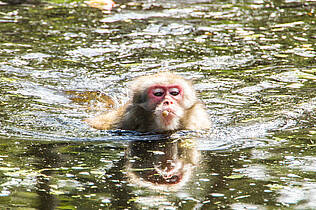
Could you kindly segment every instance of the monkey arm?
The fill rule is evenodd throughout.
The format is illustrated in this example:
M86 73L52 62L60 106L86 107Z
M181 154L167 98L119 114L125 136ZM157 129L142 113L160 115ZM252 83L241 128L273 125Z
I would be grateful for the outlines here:
M92 127L96 129L102 130L117 129L125 129L121 127L122 122L121 122L125 115L126 110L129 105L129 103L128 103L123 106L119 107L118 108L102 114L95 117L90 118L83 120L87 123Z
M114 110L100 115L92 118L85 119L85 123L86 122L92 127L96 129L103 130L112 129L114 124L115 124L116 119L117 119L119 114L117 110Z

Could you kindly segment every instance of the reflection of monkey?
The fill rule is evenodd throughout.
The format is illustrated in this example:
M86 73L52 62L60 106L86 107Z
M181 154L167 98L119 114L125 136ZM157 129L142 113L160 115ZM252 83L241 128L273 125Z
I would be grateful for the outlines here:
M127 154L127 174L131 182L140 186L163 190L176 190L183 186L190 179L194 166L198 165L199 154L191 140L185 140L173 142L162 140L160 141L153 141L149 142L145 141L136 141L130 143Z
M174 74L165 72L147 76L140 77L133 81L131 87L132 95L131 99L126 105L108 113L86 120L92 127L99 129L116 129L133 130L143 132L157 131L160 132L170 131L182 129L206 129L210 127L210 123L203 104L197 99L196 94L192 86L191 82L181 77Z

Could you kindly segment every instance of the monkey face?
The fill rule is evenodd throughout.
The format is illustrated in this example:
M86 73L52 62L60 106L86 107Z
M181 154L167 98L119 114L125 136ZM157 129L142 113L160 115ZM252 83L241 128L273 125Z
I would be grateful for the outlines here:
M175 130L179 128L179 124L184 112L180 104L183 99L183 90L181 86L177 85L166 85L168 86L160 85L155 85L150 87L147 92L149 100L149 105L154 112L154 118L160 130Z
M148 97L150 102L149 103L155 106L161 103L162 103L167 106L170 105L172 105L174 103L178 103L182 100L183 92L181 86L177 85L153 85L155 86L151 86L148 90Z

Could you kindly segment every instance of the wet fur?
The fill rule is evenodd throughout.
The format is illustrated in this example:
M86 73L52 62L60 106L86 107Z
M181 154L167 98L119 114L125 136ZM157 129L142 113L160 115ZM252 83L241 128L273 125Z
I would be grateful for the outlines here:
M86 122L91 126L97 129L114 129L133 130L143 132L147 132L152 131L157 132L161 132L185 129L197 130L198 129L206 129L210 127L210 123L208 119L208 115L204 108L204 105L197 99L194 91L191 86L191 82L182 78L182 77L169 73L161 73L153 75L141 77L135 80L131 87L132 87L132 100L125 105L117 109L93 118L87 119ZM144 94L149 86L156 84L174 84L172 83L183 85L184 93L183 99L178 109L184 109L177 112L181 113L176 115L172 120L171 124L167 126L164 126L160 118L156 116L155 112L159 111L159 104L157 109L148 105L148 101L147 94Z

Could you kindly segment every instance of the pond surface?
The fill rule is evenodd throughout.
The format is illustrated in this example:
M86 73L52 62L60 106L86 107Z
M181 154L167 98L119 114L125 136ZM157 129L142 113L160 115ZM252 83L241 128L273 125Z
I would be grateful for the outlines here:
M217 1L195 0L137 1L119 1L110 13L89 7L83 2L57 2L15 5L0 4L0 175L0 209L204 209L316 209L316 203L316 50L316 2L292 0L281 1L245 0ZM127 100L128 82L138 76L161 71L168 70L195 80L195 87L206 106L213 124L211 130L202 132L180 131L169 136L121 131L96 131L82 121Z

